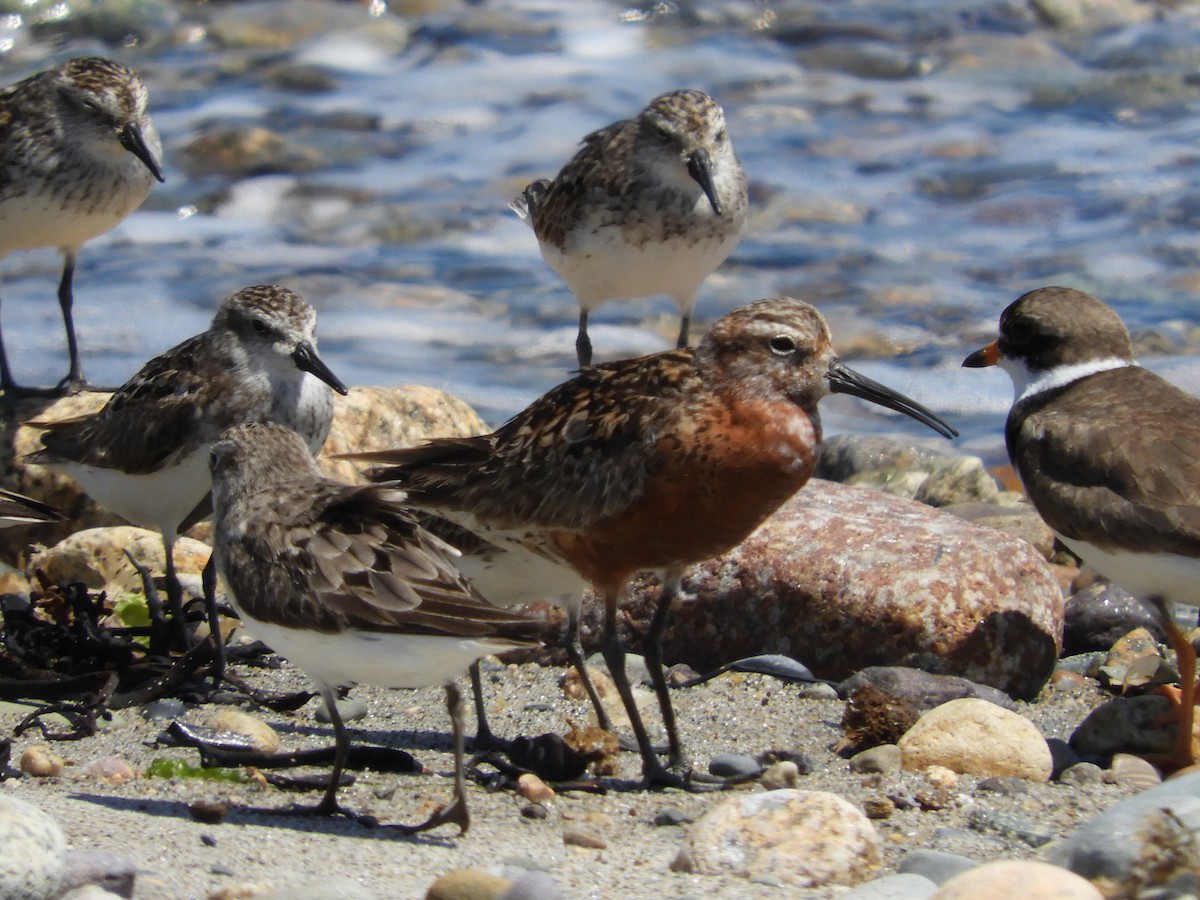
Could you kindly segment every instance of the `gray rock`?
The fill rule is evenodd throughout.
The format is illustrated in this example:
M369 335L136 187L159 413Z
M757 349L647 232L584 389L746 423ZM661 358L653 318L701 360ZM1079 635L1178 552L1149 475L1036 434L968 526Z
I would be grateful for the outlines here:
M347 696L336 701L337 710L344 723L361 720L367 717L369 711L367 702L359 696ZM321 703L314 712L314 717L318 722L329 724L330 720L328 711L324 703Z
M744 754L728 753L719 755L711 759L708 765L708 770L711 775L726 778L756 777L763 769L754 757Z
M187 709L186 703L176 698L163 698L148 703L141 707L142 714L147 720L154 721L172 720L184 715Z
M1040 847L1054 839L1055 834L1039 823L1027 817L1007 812L978 807L970 813L969 822L971 828L983 832L991 831L1006 836L1017 838L1032 847Z
M928 849L916 849L906 854L897 867L900 873L921 875L939 886L959 874L978 865L977 861L958 854Z
M128 898L133 897L137 868L131 860L112 852L96 850L75 850L67 852L64 888L72 890L88 885L95 885L117 896Z
M678 826L692 822L694 819L691 815L675 807L667 807L656 813L652 821L655 826L666 827Z
M846 893L839 895L840 900L925 900L933 895L937 890L937 884L922 875L907 873L887 876L864 883Z
M870 684L893 696L904 700L920 711L928 710L955 699L973 698L986 700L1011 711L1016 710L1016 705L1004 691L954 675L941 675L905 666L872 666L859 671L838 685L838 694L845 699L857 688L865 684Z
M1124 698L1117 698L1101 705L1091 712L1077 728L1070 738L1070 745L1081 757L1105 759L1118 752L1141 753L1167 753L1172 747L1176 725L1171 724L1159 727L1153 725L1170 709L1170 700L1157 694Z
M914 446L901 440L882 436L842 434L828 439L824 442L814 473L814 477L836 482L844 482L853 475L864 472L883 469L908 468L927 470L934 462L943 461L947 458L945 454Z
M797 687L797 695L805 699L814 700L834 700L838 699L839 695L837 688L824 682L816 682L809 684L802 684Z
M1077 654L1092 651L1107 651L1118 639L1137 628L1146 628L1160 642L1166 639L1148 607L1116 585L1097 583L1079 591L1066 600L1063 636L1063 654Z
M1155 884L1165 884L1178 879L1182 886L1190 880L1193 893L1200 887L1200 855L1196 849L1200 840L1200 774L1192 774L1169 781L1139 793L1096 816L1049 850L1046 855L1047 861L1064 867L1090 880L1102 878L1112 883L1111 896L1128 896L1134 885L1150 874L1139 867L1140 860L1155 860ZM1183 892L1169 896L1185 896Z
M1059 780L1063 772L1080 762L1082 757L1064 740L1057 738L1048 738L1046 742L1051 754L1052 762L1051 780Z
M848 765L851 772L862 774L894 774L900 771L902 760L902 752L896 744L883 744L863 751L857 754L849 760Z
M1075 786L1094 785L1102 783L1103 777L1103 771L1098 765L1088 762L1079 762L1066 769L1057 780L1063 783Z
M61 829L53 819L32 805L14 797L0 796L0 875L0 896L8 900L46 900L57 895L64 886L67 866L66 840Z

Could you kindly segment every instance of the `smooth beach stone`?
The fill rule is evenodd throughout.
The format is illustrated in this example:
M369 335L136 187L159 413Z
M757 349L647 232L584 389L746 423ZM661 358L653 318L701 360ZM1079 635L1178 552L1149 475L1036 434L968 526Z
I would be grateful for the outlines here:
M1175 778L1130 797L1096 816L1049 849L1045 857L1047 861L1070 870L1089 880L1104 879L1112 888L1111 896L1124 896L1138 884L1145 884L1150 874L1145 868L1153 859L1155 883L1165 884L1177 877L1182 880L1179 897L1190 882L1192 893L1200 890L1195 849L1200 839L1200 773Z
M0 795L0 875L0 896L8 900L47 900L58 895L64 886L67 872L67 849L66 840L61 828L52 818L30 804L14 797Z
M1030 544L914 502L873 491L813 479L735 549L694 568L683 583L691 597L686 614L675 617L665 636L665 659L709 672L727 661L766 652L781 653L802 661L820 677L840 680L868 666L897 665L962 676L1024 699L1035 697L1053 671L1060 645L1063 609L1061 591L1046 562ZM637 590L624 610L639 630L648 623L660 593L656 586ZM599 616L598 610L588 610L584 618Z
M472 868L464 868L451 871L437 878L426 891L425 900L495 900L504 894L512 884L508 880L481 870Z
M900 873L921 875L939 886L960 874L980 864L975 860L955 853L925 848L918 848L907 853L897 867Z
M850 884L859 880L878 862L880 838L868 819L853 805L832 793L794 790L778 790L728 798L709 810L691 827L685 847L692 871L704 874L732 874L745 878L772 876L788 887L813 887L830 884Z
M1029 860L1001 860L980 865L953 878L941 886L930 900L1011 900L1016 897L1043 898L1057 900L1103 900L1103 895L1088 881L1064 869L1046 863Z
M207 726L217 731L233 732L249 739L254 749L267 753L274 753L279 750L281 743L278 733L265 722L251 714L232 709L225 709L217 712L208 719Z
M927 900L938 890L938 886L926 877L915 874L894 874L866 882L839 896L839 900Z
M951 701L925 713L899 741L904 770L920 771L931 765L942 765L958 773L982 776L1013 776L1039 782L1048 781L1053 769L1053 760L1045 740L1035 726L1022 716L981 700L967 698Z
M1016 705L1004 691L954 675L941 675L906 666L871 666L856 673L838 684L839 697L848 698L860 685L869 684L892 696L903 700L920 711L931 709L951 700L969 697L986 700L1009 710L1016 710Z
M1072 734L1069 742L1072 749L1082 757L1107 758L1118 752L1141 754L1166 753L1171 749L1177 727L1174 723L1158 724L1171 707L1169 699L1156 693L1137 696L1115 698L1097 707L1089 713Z

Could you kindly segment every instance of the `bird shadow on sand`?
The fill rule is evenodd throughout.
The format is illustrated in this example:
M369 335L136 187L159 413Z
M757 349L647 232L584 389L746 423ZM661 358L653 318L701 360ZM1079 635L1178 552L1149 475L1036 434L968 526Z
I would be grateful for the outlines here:
M453 847L458 835L451 833L444 835L431 833L403 834L387 827L391 824L401 825L406 823L382 821L376 826L369 826L360 821L340 816L323 816L295 814L288 805L281 805L277 813L270 808L249 807L233 804L220 824L227 825L285 828L293 831L339 837L366 839L402 840L434 846ZM134 813L195 822L186 803L172 799L129 798L87 793L71 793L70 799L94 804L115 812Z

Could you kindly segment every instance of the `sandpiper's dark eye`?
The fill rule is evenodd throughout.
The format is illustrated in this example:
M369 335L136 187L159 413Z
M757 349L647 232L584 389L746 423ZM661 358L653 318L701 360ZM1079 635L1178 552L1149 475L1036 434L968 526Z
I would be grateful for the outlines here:
M727 131L724 127L716 134L716 141L719 143L724 142L727 138Z
M260 335L266 335L269 330L265 322L259 319L252 319L252 327L255 332Z
M785 335L779 335L771 339L769 345L773 353L780 355L787 355L793 352L796 348L794 341Z
M662 140L668 142L674 140L674 136L671 130L665 126L661 125L655 125L654 130L657 137Z

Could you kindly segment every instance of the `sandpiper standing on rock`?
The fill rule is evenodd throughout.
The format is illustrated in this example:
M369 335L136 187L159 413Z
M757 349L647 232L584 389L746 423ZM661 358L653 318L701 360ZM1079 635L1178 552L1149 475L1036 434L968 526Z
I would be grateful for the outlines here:
M214 444L211 453L214 511L214 558L238 610L252 632L317 681L335 731L337 749L332 775L321 803L309 813L344 813L335 800L350 741L337 709L335 688L362 682L390 688L415 688L444 682L454 731L455 785L453 802L417 826L393 826L410 833L452 823L466 833L469 823L463 773L463 728L459 691L452 681L480 656L535 645L536 620L492 605L474 590L454 566L455 550L423 528L404 506L405 492L394 485L348 485L323 477L302 437L278 425L262 424L232 428Z
M23 80L0 93L0 257L16 250L58 246L65 260L58 291L71 367L57 390L71 392L85 385L72 315L72 284L77 252L85 242L112 229L142 204L156 179L163 182L161 142L148 113L146 88L136 73L120 63L97 57L75 58ZM0 340L0 386L9 402L19 396L47 392L18 388Z
M677 346L686 347L691 316L701 284L731 253L742 237L748 206L746 177L730 139L722 109L710 96L698 90L676 90L654 98L642 112L584 137L583 146L553 180L533 181L511 207L532 225L547 264L567 282L581 307L576 353L581 367L591 364L592 348L587 329L589 313L606 301L669 294L682 316Z
M170 607L180 643L188 642L182 611L182 591L174 571L173 548L183 525L205 517L211 483L207 457L212 442L226 429L245 422L277 421L301 433L313 454L323 445L331 427L333 412L331 388L345 394L348 390L316 354L316 313L306 301L285 287L270 285L244 288L223 301L209 328L150 361L94 415L58 422L31 422L45 430L42 449L26 457L24 461L60 471L77 481L96 502L136 524L159 530L163 536ZM218 654L220 647L214 597L209 595L209 617Z
M1200 400L1134 363L1130 335L1115 311L1079 290L1048 286L1023 295L1001 313L998 339L964 359L964 367L1000 366L1012 377L1015 398L1004 427L1008 454L1031 502L1059 539L1087 564L1150 606L1177 655L1180 679L1177 739L1172 751L1156 761L1178 769L1196 761L1192 733L1197 666L1195 650L1173 619L1172 603L1200 604Z
M590 367L542 397L491 435L436 440L414 448L363 454L358 458L385 464L371 474L372 479L394 480L408 489L411 503L432 509L499 544L514 543L571 567L595 586L605 600L604 656L634 729L647 784L690 787L691 781L666 770L654 751L633 698L617 628L617 608L633 575L646 569L663 572L664 591L645 639L645 652L669 738L672 768L684 764L661 660L661 634L685 568L735 547L810 478L822 436L816 402L830 392L850 393L914 417L948 437L957 433L928 410L849 369L836 358L826 323L812 306L789 297L755 302L722 316L694 350L687 348Z

